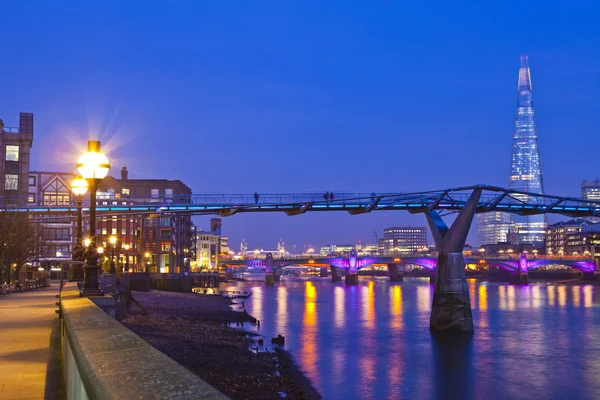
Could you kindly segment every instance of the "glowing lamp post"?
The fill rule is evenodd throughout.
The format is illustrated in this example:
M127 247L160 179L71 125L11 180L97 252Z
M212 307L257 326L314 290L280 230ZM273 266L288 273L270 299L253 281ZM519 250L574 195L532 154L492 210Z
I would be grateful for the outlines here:
M90 243L85 253L84 280L83 289L80 296L88 296L103 295L98 283L98 264L99 254L96 244L96 193L98 185L103 178L107 175L110 168L107 157L100 151L101 144L100 141L88 141L88 151L81 156L76 166L81 175L88 183L90 191Z
M145 271L146 273L149 272L150 258L149 260L150 254L149 252L145 252L146 264L146 271Z
M77 224L76 241L73 253L71 258L75 261L84 261L85 249L82 243L82 200L83 196L87 192L89 187L88 182L84 179L79 176L72 181L71 185L71 189L73 193L77 199Z
M112 246L111 255L110 268L109 273L114 274L116 273L116 269L115 262L114 257L115 259L115 248L117 240L118 239L114 236L109 237L109 242L110 242Z
M130 245L128 244L124 244L123 247L125 255L125 272L129 272L129 253Z

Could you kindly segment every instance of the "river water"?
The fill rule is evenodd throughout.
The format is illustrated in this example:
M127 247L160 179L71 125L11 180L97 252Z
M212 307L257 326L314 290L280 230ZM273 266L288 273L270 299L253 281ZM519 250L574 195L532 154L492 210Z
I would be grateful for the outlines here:
M384 277L359 277L359 286L346 286L342 283L332 283L329 278L296 278L285 276L275 287L265 287L264 277L249 281L221 285L222 290L249 290L254 294L244 303L248 312L262 322L258 332L266 337L265 343L278 334L285 336L285 348L291 351L297 363L325 399L600 399L600 287L588 285L571 286L549 283L538 283L522 286L472 280L468 281L475 328L475 335L444 338L433 337L428 328L433 289L428 279L408 278L402 283L391 283Z

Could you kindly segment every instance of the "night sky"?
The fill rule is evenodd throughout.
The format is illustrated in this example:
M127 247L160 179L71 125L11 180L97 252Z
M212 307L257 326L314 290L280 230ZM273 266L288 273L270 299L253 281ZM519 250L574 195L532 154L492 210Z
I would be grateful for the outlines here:
M77 2L15 1L2 3L0 41L0 116L7 126L17 126L20 110L35 113L35 134L31 168L48 171L71 171L88 138L102 139L116 176L125 164L132 178L182 179L196 193L367 192L398 192L436 189L480 183L507 186L520 54L529 54L545 189L550 194L578 196L581 180L599 177L600 119L600 27L597 19L600 9L594 2L505 1L499 2L431 2L265 1L176 1L102 1L92 6ZM373 231L400 224L425 225L425 217L399 212L356 216L323 213L293 217L265 214L233 216L224 220L224 233L229 235L231 247L237 250L243 237L251 248L275 249L278 238L300 250L307 244L374 242ZM208 218L197 218L197 225L208 230Z

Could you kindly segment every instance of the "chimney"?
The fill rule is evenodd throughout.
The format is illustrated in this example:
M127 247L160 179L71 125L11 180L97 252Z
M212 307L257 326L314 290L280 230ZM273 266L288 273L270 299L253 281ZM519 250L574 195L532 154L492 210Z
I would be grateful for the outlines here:
M126 167L127 166L123 166L121 172L121 180L126 181L128 180L128 171Z

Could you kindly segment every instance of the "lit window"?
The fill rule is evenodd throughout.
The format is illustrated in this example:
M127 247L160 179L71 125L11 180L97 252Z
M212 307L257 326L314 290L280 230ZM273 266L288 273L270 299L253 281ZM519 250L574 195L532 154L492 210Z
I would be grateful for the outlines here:
M35 202L35 198L34 195L30 195L32 194L28 195L28 203L33 203Z
M129 195L130 193L130 192L129 188L123 188L122 190L122 194L125 195Z
M107 230L105 229L107 228L102 228L102 235L106 235Z
M151 189L151 197L155 198L159 197L159 189Z
M165 196L168 197L173 197L173 189L165 189Z
M35 186L36 184L36 177L34 176L29 176L29 186Z
M17 145L7 145L6 148L6 161L19 161L19 146Z
M117 233L117 228L112 228L111 230L111 234L114 235L118 234Z
M14 174L6 174L5 177L5 190L18 190L18 175Z
M126 235L126 228L122 228L122 235Z

